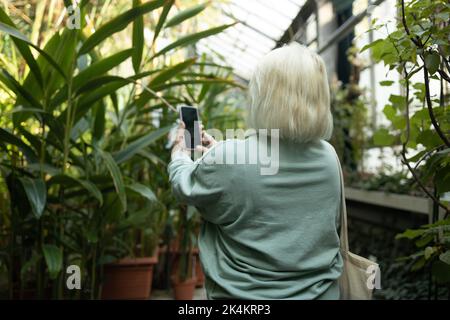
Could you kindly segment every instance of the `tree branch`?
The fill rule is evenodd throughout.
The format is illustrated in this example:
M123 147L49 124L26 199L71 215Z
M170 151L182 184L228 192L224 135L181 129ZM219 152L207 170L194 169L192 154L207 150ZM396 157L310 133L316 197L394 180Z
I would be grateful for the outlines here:
M423 61L423 65L425 85L425 93L428 112L433 126L439 136L444 143L450 148L450 142L442 131L437 121L433 111L432 103L430 94L429 81L428 70L426 66L425 59L421 53L421 57ZM419 37L414 38L411 34L406 21L405 8L404 0L401 0L402 23L405 31L412 41L418 48L423 50L424 48L423 44Z
M425 90L425 95L429 116L434 128L441 139L449 148L450 146L450 142L442 131L437 121L433 111L432 103L430 93L429 81L428 70L424 61L424 66L423 71L424 69Z
M419 37L416 36L415 38L411 35L410 31L407 25L405 11L405 7L404 0L401 0L402 21L403 26L405 30L405 31L415 45L420 48L423 48L423 45Z
M417 169L421 162L431 155L433 153L437 151L438 151L446 145L439 145L439 146L432 149L426 152L416 163L414 167L414 170L418 170Z
M405 109L406 131L406 136L405 140L402 144L402 149L401 153L403 160L402 162L406 165L408 169L411 173L414 179L422 190L423 190L432 201L444 209L447 215L449 213L450 209L432 194L426 187L419 178L414 170L409 163L406 156L407 150L407 145L409 141L410 135L410 130L409 107L409 96L410 92L409 83L409 75L406 68L406 64L404 63L403 67L405 75L406 96L405 97L406 102Z

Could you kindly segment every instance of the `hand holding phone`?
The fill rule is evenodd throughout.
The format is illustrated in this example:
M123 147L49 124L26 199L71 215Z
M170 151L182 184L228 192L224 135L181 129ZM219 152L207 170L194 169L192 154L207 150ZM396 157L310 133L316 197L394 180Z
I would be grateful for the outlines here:
M184 123L185 129L184 131L185 147L188 150L194 150L197 146L202 145L201 132L201 127L199 118L198 109L194 107L188 106L181 106L179 110L180 112L180 120Z

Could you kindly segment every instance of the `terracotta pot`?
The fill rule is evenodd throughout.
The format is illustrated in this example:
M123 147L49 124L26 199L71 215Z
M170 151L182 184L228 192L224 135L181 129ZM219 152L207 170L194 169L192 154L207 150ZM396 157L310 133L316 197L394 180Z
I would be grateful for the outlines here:
M153 270L154 265L158 262L157 255L152 257L140 258L126 258L118 261L118 262L106 265L104 269L104 280L102 292L102 299L147 299L150 297L152 284Z
M172 277L172 283L174 295L175 300L193 300L195 290L195 286L197 281L196 277L195 277L181 281L177 279L174 277Z

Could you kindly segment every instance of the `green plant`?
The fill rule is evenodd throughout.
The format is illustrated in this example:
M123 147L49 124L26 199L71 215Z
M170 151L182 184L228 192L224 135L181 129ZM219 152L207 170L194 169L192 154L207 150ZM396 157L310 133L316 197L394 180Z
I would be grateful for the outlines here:
M377 40L366 46L363 50L371 48L374 61L381 61L392 70L397 71L402 77L400 83L402 87L402 95L390 95L390 104L386 105L383 112L391 123L391 128L382 128L374 134L374 143L384 146L400 145L402 149L400 155L404 164L419 187L434 202L433 223L424 226L417 230L407 230L398 237L414 240L420 251L410 257L416 260L415 268L430 267L434 282L439 285L450 285L450 244L448 240L450 233L450 223L448 202L443 199L444 194L450 191L450 157L448 156L450 148L449 132L450 128L449 115L450 109L448 91L450 80L450 68L449 64L450 48L448 37L450 30L450 6L447 1L440 0L432 1L406 1L401 0L396 3L400 16L396 31L388 32L387 38ZM444 219L439 219L439 210L443 211ZM392 85L385 81L382 85ZM438 90L432 90L434 85Z
M195 208L190 206L181 206L175 221L177 250L174 254L176 255L176 269L174 273L176 279L183 281L194 276L194 261L195 261L193 249L196 247L197 239L196 227L199 216Z
M382 191L388 193L416 195L417 194L423 196L423 193L416 192L416 185L415 180L408 177L407 170L397 172L393 172L391 167L385 166L383 169L375 174L362 174L358 172L347 175L346 183L353 187L368 190Z
M362 67L357 55L356 47L349 48L348 57L351 64L351 72L350 81L347 85L337 84L332 87L331 102L334 124L334 133L330 141L335 148L342 163L346 171L363 170L363 151L367 146L367 139L366 135L367 123L367 100L362 89L359 85L360 72Z
M13 74L3 67L0 71L0 82L8 95L7 121L2 116L0 134L0 167L5 182L0 185L7 195L1 202L0 272L7 273L8 297L24 297L31 289L33 297L76 298L97 298L101 295L102 268L104 264L128 255L150 255L157 244L160 230L169 209L166 201L170 198L165 166L168 156L162 160L159 156L167 153L161 140L173 125L176 114L169 106L184 101L185 92L209 85L236 86L229 78L220 78L202 71L196 57L184 59L180 49L191 46L201 39L220 32L230 26L221 26L179 37L167 46L156 50L157 37L165 29L173 28L198 13L182 11L166 20L175 1L154 0L143 3L133 0L132 7L102 24L91 35L85 19L81 19L81 29L63 28L56 30L44 46L38 46L21 33L4 9L0 9L0 28L2 39L9 40L5 57L10 58L9 53L19 52L23 59L11 59L12 64L17 64L17 73ZM101 48L123 30L127 31L130 24L133 45L128 49L103 55ZM82 291L65 291L65 267L72 264L80 265L82 274ZM152 27L154 38L149 47L143 41L145 14L160 11ZM85 0L78 4L82 17L95 10L95 4ZM128 77L115 75L130 58L134 72ZM221 68L211 64L210 69ZM39 53L36 59L32 51Z

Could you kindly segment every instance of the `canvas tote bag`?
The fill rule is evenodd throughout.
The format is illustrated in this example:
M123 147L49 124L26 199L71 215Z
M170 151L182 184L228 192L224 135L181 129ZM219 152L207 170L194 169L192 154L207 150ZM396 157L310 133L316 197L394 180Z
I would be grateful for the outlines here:
M341 207L340 214L341 218L340 245L341 254L343 259L343 273L339 279L340 295L340 299L345 300L368 300L372 299L373 287L369 285L373 283L374 274L379 272L378 264L370 260L350 252L349 250L347 221L347 215L344 183L341 165L336 153L339 169L341 189Z

